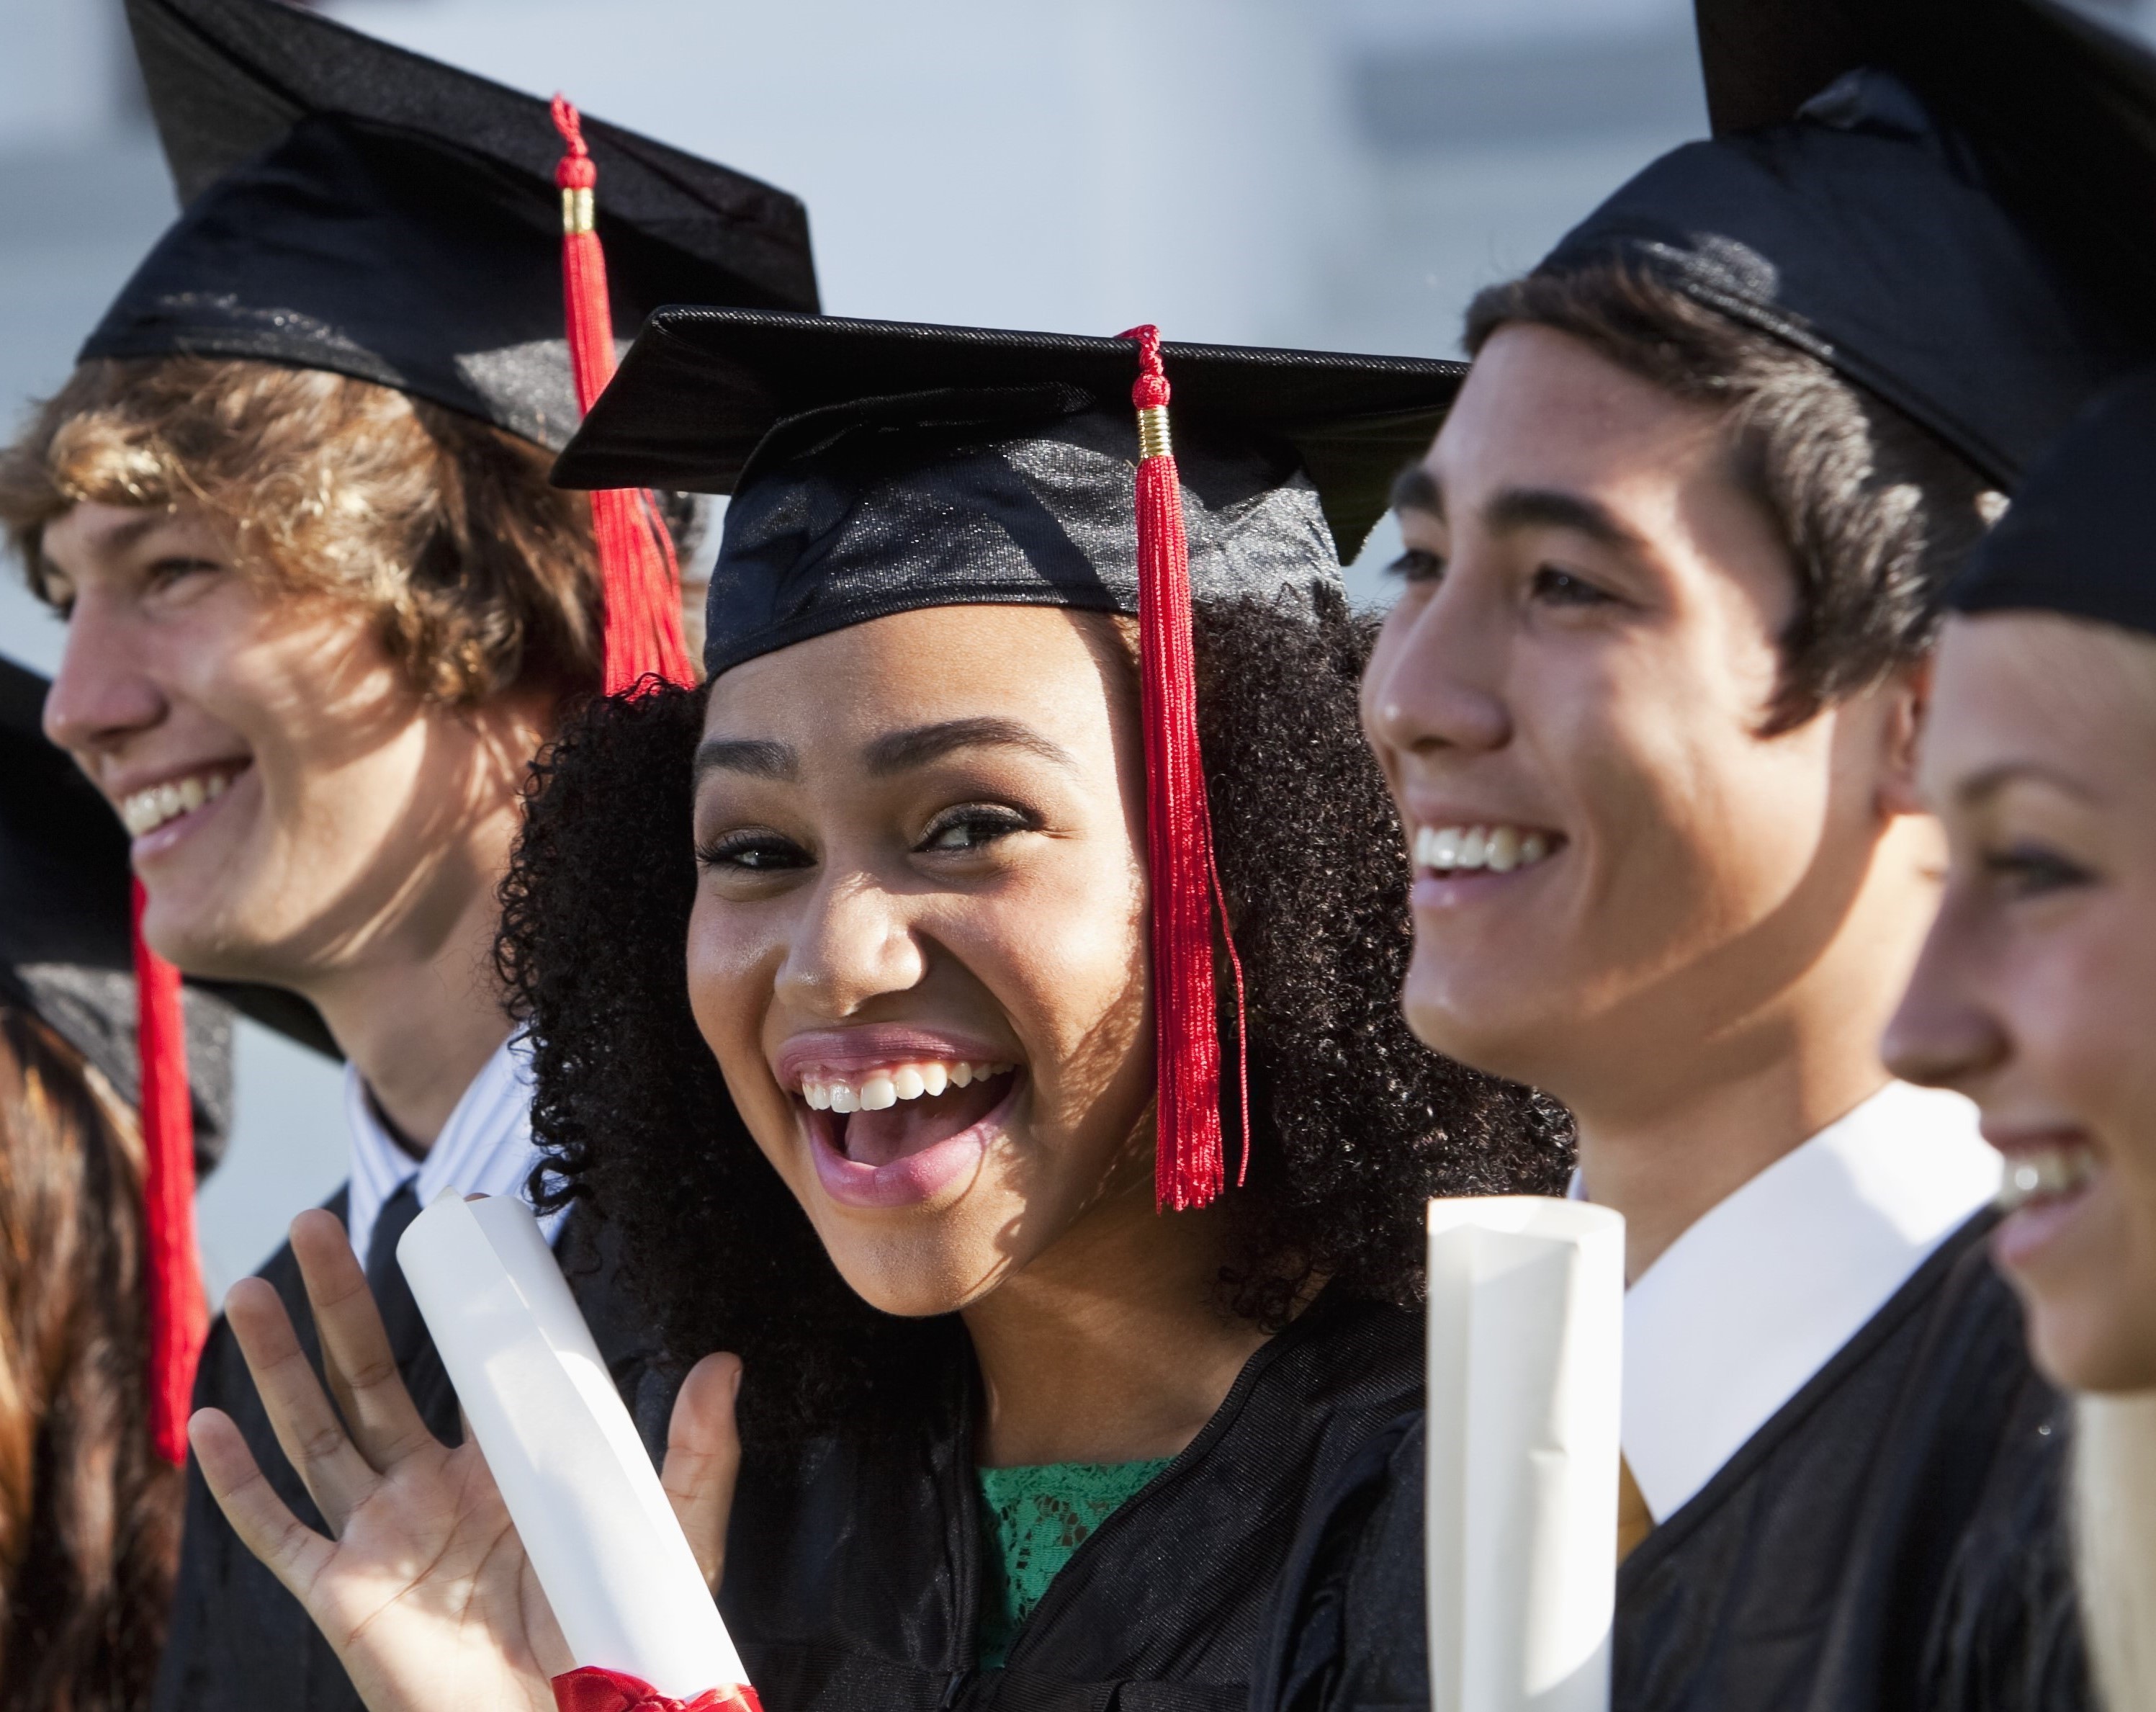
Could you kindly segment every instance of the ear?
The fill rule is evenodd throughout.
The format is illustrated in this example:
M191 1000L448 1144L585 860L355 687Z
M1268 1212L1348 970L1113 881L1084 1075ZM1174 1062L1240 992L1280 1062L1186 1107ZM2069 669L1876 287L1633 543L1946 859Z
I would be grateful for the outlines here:
M1897 669L1881 690L1886 703L1881 738L1883 745L1879 809L1885 817L1928 813L1917 787L1917 764L1931 693L1932 660L1928 654L1917 661Z

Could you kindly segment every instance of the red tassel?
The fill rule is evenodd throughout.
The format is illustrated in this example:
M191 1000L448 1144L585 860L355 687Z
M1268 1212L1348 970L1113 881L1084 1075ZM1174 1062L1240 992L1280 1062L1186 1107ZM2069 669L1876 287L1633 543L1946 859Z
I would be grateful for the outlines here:
M1178 468L1170 448L1167 411L1170 394L1156 328L1147 325L1121 335L1138 342L1141 372L1132 396L1138 414L1140 446L1137 492L1140 603L1142 716L1147 763L1147 828L1157 1041L1157 1205L1163 1210L1202 1206L1217 1197L1224 1185L1213 923L1217 913L1236 991L1239 1082L1244 1134L1239 1184L1248 1170L1248 1134L1244 984L1217 872L1198 730L1189 573Z
M594 1666L583 1666L551 1679L558 1712L762 1712L754 1689L745 1684L708 1690L687 1701L664 1695L636 1677Z
M138 1050L141 1078L140 1115L145 1151L146 1277L149 1419L157 1452L174 1467L184 1465L187 1452L186 1430L197 1364L206 1334L207 1310L198 1267L194 1220L193 1134L179 972L146 946L140 930L146 896L139 879L133 883L133 949L137 990Z
M629 690L650 678L686 686L694 679L680 619L680 580L671 540L649 491L620 488L590 495L595 542L603 580L604 686L608 696ZM594 192L598 173L581 132L580 116L563 95L555 96L552 116L567 147L556 172L563 205L563 285L567 337L579 410L588 413L612 377L616 362L604 256L595 228Z

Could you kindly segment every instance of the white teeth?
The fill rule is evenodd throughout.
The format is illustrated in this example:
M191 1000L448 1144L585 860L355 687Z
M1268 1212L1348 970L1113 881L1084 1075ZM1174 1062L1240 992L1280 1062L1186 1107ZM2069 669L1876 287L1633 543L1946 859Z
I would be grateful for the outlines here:
M2096 1175L2096 1160L2087 1148L2066 1147L2016 1152L2008 1159L1995 1205L2008 1212L2035 1200L2065 1197L2081 1189Z
M886 1110L899 1102L942 1095L948 1088L969 1087L973 1082L1012 1072L1016 1066L1008 1062L972 1062L930 1061L865 1072L856 1082L828 1073L803 1075L799 1085L802 1099L813 1109L844 1113Z
M152 786L130 794L121 804L119 812L125 827L132 836L141 836L182 815L198 810L222 794L230 779L227 774L198 774Z
M1419 826L1412 841L1415 867L1442 872L1485 870L1501 874L1533 866L1553 853L1557 843L1549 835L1512 825Z

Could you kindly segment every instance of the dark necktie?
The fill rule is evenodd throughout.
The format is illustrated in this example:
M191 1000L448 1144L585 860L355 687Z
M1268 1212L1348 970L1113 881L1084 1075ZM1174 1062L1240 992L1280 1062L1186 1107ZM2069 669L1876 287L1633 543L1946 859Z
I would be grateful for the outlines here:
M408 1377L414 1357L428 1343L425 1324L395 1255L398 1242L420 1211L414 1177L406 1180L382 1205L371 1237L364 1271L388 1334L392 1353L398 1369Z

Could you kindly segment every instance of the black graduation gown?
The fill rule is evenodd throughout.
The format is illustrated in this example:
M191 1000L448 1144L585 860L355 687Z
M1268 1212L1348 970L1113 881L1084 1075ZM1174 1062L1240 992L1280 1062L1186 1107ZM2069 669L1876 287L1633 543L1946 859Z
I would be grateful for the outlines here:
M1984 1250L1994 1214L1970 1220L1692 1499L1652 1532L1619 1571L1612 1712L2076 1712L2093 1705L2079 1631L2066 1526L2068 1405L2030 1365L2020 1307ZM1422 1437L1419 1418L1394 1426L1342 1478L1296 1551L1255 1712L1301 1712L1429 1704L1421 1528Z
M971 1432L975 1405L971 1356L957 1350L937 1416L906 1432L819 1439L784 1469L746 1457L730 1530L722 1608L765 1708L778 1712L1245 1712L1281 1568L1315 1495L1325 1492L1377 1430L1419 1401L1423 1370L1419 1316L1368 1303L1320 1302L1251 1357L1212 1421L1164 1472L1111 1515L1081 1545L1015 1637L1004 1669L974 1668L985 1532Z
M334 1654L302 1607L232 1533L192 1459L188 1469L183 1538L171 1627L152 1704L156 1712L360 1712L362 1703ZM662 1453L673 1387L658 1367L653 1346L618 1280L608 1228L580 1205L565 1220L555 1249L572 1292L654 1458ZM321 1529L322 1519L280 1450L234 1336L220 1316L204 1350L192 1399L197 1407L215 1406L232 1416L279 1496L308 1524ZM435 1434L451 1443L461 1439L457 1399L429 1339L402 1370L420 1412ZM275 1255L259 1274L277 1288L311 1361L321 1371L320 1348L295 1260L288 1244ZM327 1206L342 1220L348 1191L341 1189Z

